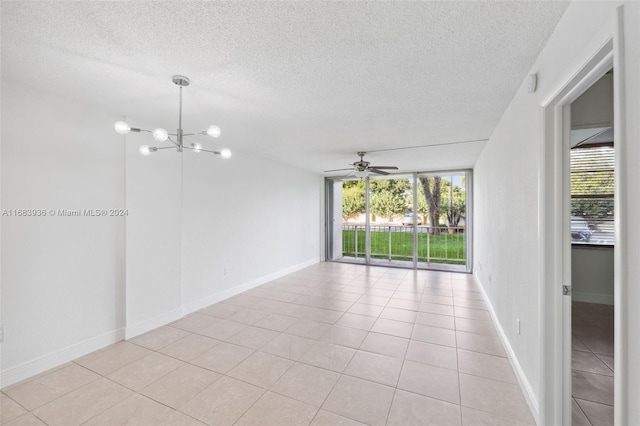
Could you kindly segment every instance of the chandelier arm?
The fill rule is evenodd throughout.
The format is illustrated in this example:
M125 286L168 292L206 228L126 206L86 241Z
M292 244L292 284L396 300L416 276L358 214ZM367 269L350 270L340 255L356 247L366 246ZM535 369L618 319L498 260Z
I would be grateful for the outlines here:
M178 143L170 138L166 139L171 142L176 146L178 146Z
M171 146L169 147L154 147L158 150L169 149L173 149L175 148Z

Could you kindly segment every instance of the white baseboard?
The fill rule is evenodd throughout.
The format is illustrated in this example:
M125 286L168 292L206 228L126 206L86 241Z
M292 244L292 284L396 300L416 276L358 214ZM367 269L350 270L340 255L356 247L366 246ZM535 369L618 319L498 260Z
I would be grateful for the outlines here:
M95 337L24 363L1 372L0 373L0 386L5 387L71 361L77 358L100 349L124 339L128 339L175 321L188 314L263 284L320 262L320 258L315 258L255 279L185 305L181 309L177 309L127 327L123 329L118 329Z
M3 388L53 368L60 366L77 358L103 348L124 339L124 329L120 328L94 337L51 353L29 361L3 371L0 374L0 383Z
M614 305L614 295L598 294L593 293L577 292L573 291L571 296L573 301L590 303L610 305Z
M539 420L540 416L538 398L524 372L512 347L495 312L494 308L486 293L481 281L475 272L474 277L480 288L492 319L509 359L514 371L519 384L523 392L526 401L536 421L536 424L540 424Z
M261 285L310 266L320 262L320 258L315 258L301 263L252 280L225 290L219 292L198 300L183 305L182 314L186 315L204 308Z
M126 327L125 336L126 339L130 339L137 336L157 328L161 327L182 317L182 309L179 308L174 310L143 321L131 326Z

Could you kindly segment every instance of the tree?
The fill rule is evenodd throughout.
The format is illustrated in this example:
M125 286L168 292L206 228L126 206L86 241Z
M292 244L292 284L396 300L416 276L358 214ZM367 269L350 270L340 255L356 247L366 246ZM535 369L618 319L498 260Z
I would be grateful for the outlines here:
M462 186L454 184L452 186L452 181L448 179L444 179L442 182L441 199L441 210L445 211L446 218L448 226L457 226L461 218L463 213L465 213L466 199L466 194L464 188L465 182L463 176L461 183Z
M439 234L440 209L441 197L441 177L438 176L434 177L418 177L423 190L428 207L428 213L431 226L429 233L433 234Z
M357 181L344 181L343 183L342 206L343 220L346 220L351 215L363 213L365 212L365 188L364 181L359 180Z
M378 191L372 193L370 203L370 211L375 214L384 217L390 218L394 214L404 213L405 207L405 202L403 198L398 196L390 191Z

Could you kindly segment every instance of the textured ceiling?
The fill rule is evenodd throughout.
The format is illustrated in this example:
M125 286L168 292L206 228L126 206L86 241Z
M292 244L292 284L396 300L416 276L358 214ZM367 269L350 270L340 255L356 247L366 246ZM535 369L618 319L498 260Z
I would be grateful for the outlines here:
M125 114L131 124L142 122L170 129L177 127L177 88L171 82L172 74L184 74L192 79L184 98L184 130L203 130L212 122L224 129L220 143L240 153L250 152L317 172L342 167L358 159L354 152L487 139L565 10L567 2L167 2L159 1L95 2L2 2L2 79L17 82L113 112L115 121ZM376 163L392 163L407 171L472 166L483 146L481 142L409 150L373 152L365 158Z

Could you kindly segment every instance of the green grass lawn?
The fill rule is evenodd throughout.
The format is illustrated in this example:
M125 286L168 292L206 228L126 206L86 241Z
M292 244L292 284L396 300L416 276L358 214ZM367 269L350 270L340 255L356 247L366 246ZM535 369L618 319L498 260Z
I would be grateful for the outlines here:
M465 233L453 234L443 233L439 235L430 235L420 232L418 236L418 262L425 262L451 264L465 264L466 260L465 247ZM413 254L413 234L409 232L387 232L371 231L371 257L379 259L389 259L389 252L392 260L398 260L411 261ZM357 231L357 253L355 249L356 230L342 230L342 236L343 256L354 257L365 257L365 230ZM427 256L427 248L431 256Z

